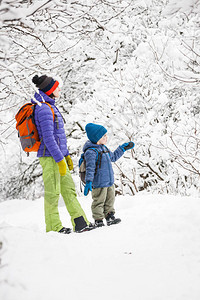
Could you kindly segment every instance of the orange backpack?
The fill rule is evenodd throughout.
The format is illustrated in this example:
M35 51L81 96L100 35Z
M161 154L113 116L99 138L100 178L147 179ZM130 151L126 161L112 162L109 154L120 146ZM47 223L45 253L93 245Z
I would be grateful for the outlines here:
M16 128L18 131L18 137L19 135L21 145L23 150L29 155L29 152L37 152L39 148L41 143L35 123L34 116L35 106L38 104L27 103L21 107L15 117L16 121L17 121ZM53 111L53 109L49 103L45 102L43 102L49 106L52 112L53 116L53 121L55 117L54 109Z

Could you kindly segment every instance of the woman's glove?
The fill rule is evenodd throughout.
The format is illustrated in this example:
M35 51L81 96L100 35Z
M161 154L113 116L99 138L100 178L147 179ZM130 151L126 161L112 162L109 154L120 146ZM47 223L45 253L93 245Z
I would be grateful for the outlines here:
M73 170L73 162L70 156L71 155L69 155L65 157L68 167L70 171Z
M93 182L90 181L86 182L86 184L84 190L84 195L87 196L90 190L91 192L92 190L92 183Z
M61 161L57 163L59 168L59 172L61 176L62 176L66 175L67 167L65 159L61 160Z
M130 142L122 144L123 145L119 146L123 151L124 152L133 148L135 145L131 140Z

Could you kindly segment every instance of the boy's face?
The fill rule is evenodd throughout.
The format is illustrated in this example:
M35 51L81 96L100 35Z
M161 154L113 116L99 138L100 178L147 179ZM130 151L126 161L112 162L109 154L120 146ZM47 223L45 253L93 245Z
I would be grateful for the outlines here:
M99 145L104 145L108 142L107 141L108 138L106 133L97 143Z

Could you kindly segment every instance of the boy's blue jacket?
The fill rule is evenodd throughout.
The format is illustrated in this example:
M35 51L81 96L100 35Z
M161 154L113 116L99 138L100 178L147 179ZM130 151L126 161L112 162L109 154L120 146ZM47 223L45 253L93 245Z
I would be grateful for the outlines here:
M108 148L103 145L100 145L94 144L88 140L85 144L83 148L85 161L86 161L86 182L91 181L92 183L93 188L97 188L106 187L112 186L114 183L114 174L112 166L112 162L114 162L120 158L124 153L122 149L119 147L113 152L111 152ZM95 148L99 150L97 151L109 151L107 152L102 154L101 166L97 168L97 172L95 174L97 155L97 153L93 150L87 148Z
M40 140L42 138L41 144L37 154L38 157L47 156L52 156L56 162L60 161L66 156L70 154L67 148L67 142L65 133L64 128L64 124L62 116L59 111L55 104L55 100L47 96L46 94L39 90L40 95L36 92L34 96L37 101L43 102L43 99L50 104L54 111L55 115L55 118L53 122L53 115L51 110L49 106L43 103L42 106L36 105L35 109L35 113L34 117ZM36 103L33 98L31 103ZM44 154L44 148L46 149Z

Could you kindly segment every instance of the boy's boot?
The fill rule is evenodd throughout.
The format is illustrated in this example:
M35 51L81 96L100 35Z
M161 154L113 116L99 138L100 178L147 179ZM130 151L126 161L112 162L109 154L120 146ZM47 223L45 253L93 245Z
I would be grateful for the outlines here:
M103 220L95 220L95 225L96 227L100 227L105 226L103 222Z
M120 218L115 218L114 214L115 213L111 212L106 216L107 225L109 226L115 224L117 224L122 221L121 220Z

